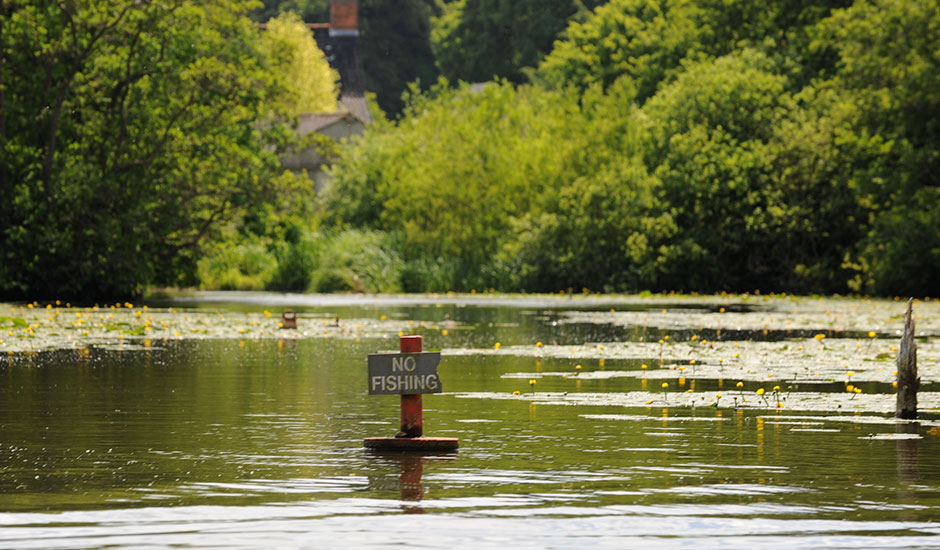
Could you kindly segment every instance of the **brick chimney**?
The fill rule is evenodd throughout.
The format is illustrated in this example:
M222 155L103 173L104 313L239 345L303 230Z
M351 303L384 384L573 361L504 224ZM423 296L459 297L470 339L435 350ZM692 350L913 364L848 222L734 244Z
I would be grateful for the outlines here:
M331 4L330 19L330 36L358 36L358 9L357 0L332 0Z

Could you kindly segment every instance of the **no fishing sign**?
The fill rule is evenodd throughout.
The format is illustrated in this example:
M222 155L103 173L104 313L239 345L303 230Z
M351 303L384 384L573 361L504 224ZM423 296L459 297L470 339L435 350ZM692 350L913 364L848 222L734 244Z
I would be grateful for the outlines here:
M399 353L369 354L368 359L368 374L369 378L368 393L372 395L441 393L443 388L436 369L441 360L441 354L437 352L422 352L420 353Z
M458 438L423 436L422 393L441 393L442 385L436 369L441 360L440 352L422 353L422 337L418 335L402 335L400 339L400 353L381 353L368 355L369 395L400 394L401 430L392 437L365 438L364 443L365 448L377 451L413 452L455 452L459 445Z

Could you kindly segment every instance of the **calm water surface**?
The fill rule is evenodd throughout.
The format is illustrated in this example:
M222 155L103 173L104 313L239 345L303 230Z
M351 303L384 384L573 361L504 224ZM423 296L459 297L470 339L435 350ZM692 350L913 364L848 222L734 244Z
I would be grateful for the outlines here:
M425 434L461 438L457 454L421 456L371 454L362 449L363 437L392 435L398 428L398 397L366 395L366 354L396 348L396 338L368 340L230 340L157 343L148 351L57 352L0 359L0 548L145 548L190 547L249 548L413 547L420 548L676 548L680 547L831 548L940 548L940 439L921 427L703 408L693 410L536 405L524 400L471 398L464 394L528 392L527 380L502 375L541 369L534 359L503 356L445 356L440 371L446 394L425 396ZM649 336L595 327L551 326L552 314L538 308L425 306L337 306L302 309L303 313L348 318L387 315L420 321L454 320L459 323L445 339L437 330L426 333L424 349L556 341L565 344ZM624 392L639 381L617 378L561 387L562 381L540 380L538 391ZM878 439L907 428L923 439ZM202 307L251 310L261 305L211 305ZM640 368L625 361L616 368Z

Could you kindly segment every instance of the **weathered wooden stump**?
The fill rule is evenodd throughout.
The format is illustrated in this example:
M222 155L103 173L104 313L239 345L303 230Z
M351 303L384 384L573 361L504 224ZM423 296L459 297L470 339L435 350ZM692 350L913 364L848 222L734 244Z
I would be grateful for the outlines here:
M917 394L920 380L917 375L916 352L916 343L914 339L915 327L912 311L913 299L910 299L907 305L904 330L897 359L897 390L896 417L904 419L915 419L917 415Z
M297 317L295 312L291 309L285 309L282 314L282 319L280 323L280 329L297 329Z

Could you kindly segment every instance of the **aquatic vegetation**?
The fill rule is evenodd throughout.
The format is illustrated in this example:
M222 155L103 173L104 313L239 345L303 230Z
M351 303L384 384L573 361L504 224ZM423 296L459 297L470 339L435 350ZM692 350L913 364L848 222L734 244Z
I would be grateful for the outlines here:
M555 405L562 406L643 408L653 404L663 404L663 395L645 391L619 393L540 392L516 396L509 393L493 392L474 392L444 393L458 398L499 400L520 398L531 400L538 405ZM878 419L883 422L894 422L895 395L855 393L792 392L785 409L792 412L838 413L887 415ZM713 393L693 392L674 392L669 394L668 409L683 409L702 408L701 404L712 402ZM743 402L738 401L736 405L724 403L717 407L718 411L733 409L754 410L779 410L777 403L760 399ZM920 408L926 412L940 410L940 392L922 392L918 394ZM923 425L940 426L940 421L921 418L919 422Z
M584 341L579 345L505 346L500 353L537 358L619 360L616 369L581 372L577 378L583 382L638 378L646 389L646 381L659 380L664 392L675 379L680 386L702 384L720 387L730 378L737 390L731 402L714 400L717 407L834 411L848 409L875 412L893 412L894 403L896 336L902 324L903 303L899 300L734 296L680 298L660 296L634 299L638 307L609 310L561 312L553 322L603 327L621 327L632 337L623 341ZM919 301L914 312L918 321L918 352L922 384L940 383L940 345L940 305L935 301ZM685 391L670 398L670 407L692 407L712 400L697 391ZM634 397L611 399L624 406L642 406L658 401L652 394L641 392ZM937 409L936 401L929 401L930 392L920 392L922 411ZM451 349L444 352L451 355L485 355L487 350ZM566 377L564 372L541 371L541 378ZM758 400L747 400L745 383L750 383ZM845 392L834 393L825 388L845 382ZM501 375L506 378L527 377L529 372L511 372ZM560 401L569 404L580 399L571 394ZM714 313L718 304L732 304L721 313ZM541 398L555 401L548 393Z
M565 341L532 338L529 344L490 340L483 348L468 346L465 338L445 340L444 356L480 358L494 356L509 361L536 358L535 368L513 368L499 374L500 378L526 380L535 396L535 380L546 380L538 399L571 404L609 380L607 390L639 388L642 392L624 391L631 398L607 397L626 406L643 406L669 397L669 407L760 408L798 410L857 410L877 412L892 411L896 371L894 334L900 325L901 302L892 300L799 298L788 296L556 296L521 297L483 293L467 299L504 305L523 303L532 308L551 308L556 312L546 317L547 329L561 332L573 325L623 329L624 339L610 338L617 330L595 331L601 338ZM79 308L60 303L0 305L0 353L96 347L143 348L160 345L161 340L210 339L394 338L396 334L432 333L470 329L447 319L441 324L406 319L377 310L368 318L337 319L333 314L300 313L298 330L279 329L280 313L269 306L261 313L147 307L124 303ZM940 303L924 301L917 303L919 355L923 385L940 383L940 337ZM940 410L929 391L920 393L923 411ZM555 399L556 389L569 393L567 398ZM437 295L409 299L440 300ZM587 368L591 361L597 361L598 369ZM519 324L497 323L513 329ZM731 400L715 397L724 392ZM459 303L460 296L447 295ZM610 309L610 301L621 305Z
M73 307L69 304L41 306L35 303L23 305L0 304L0 352L12 353L59 349L79 349L91 347L149 348L164 340L203 339L265 339L292 340L306 338L346 338L389 337L396 333L410 333L417 330L440 330L436 325L427 323L411 324L405 320L390 320L383 314L379 320L365 318L340 320L336 318L298 315L298 330L284 330L280 316L266 310L261 313L178 309L139 307L129 303L87 307Z
M558 323L608 323L619 326L638 327L651 327L689 331L696 340L705 332L750 330L755 331L767 330L768 334L786 338L796 334L802 337L810 336L819 342L829 345L831 339L841 337L836 333L849 331L859 333L856 337L874 340L892 335L904 325L899 323L904 312L904 302L900 300L845 298L822 298L779 296L728 295L724 296L698 296L693 299L681 297L659 296L635 300L636 305L647 305L652 307L620 310L614 314L607 312L579 311L565 312ZM940 302L933 300L915 300L915 316L919 335L940 335ZM722 304L734 304L736 311L716 315L707 307ZM722 340L722 336L710 336L708 340Z

